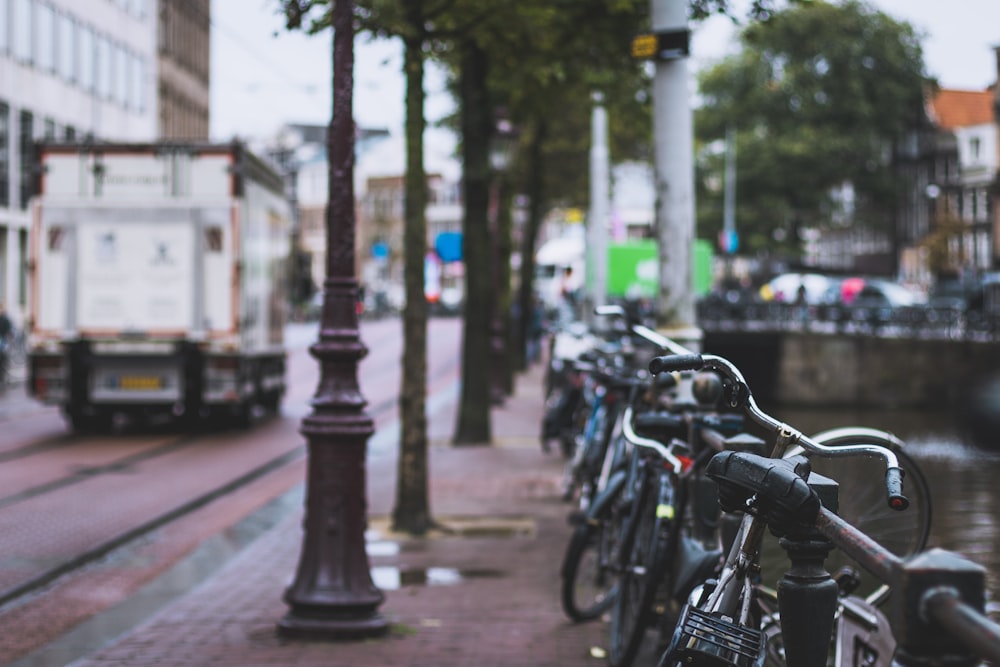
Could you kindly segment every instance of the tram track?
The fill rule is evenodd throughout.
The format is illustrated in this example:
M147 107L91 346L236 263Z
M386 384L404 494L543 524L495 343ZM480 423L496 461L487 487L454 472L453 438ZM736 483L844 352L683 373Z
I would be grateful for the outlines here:
M306 455L307 445L300 443L265 458L221 484L212 485L171 507L131 526L99 539L85 548L59 558L45 558L46 564L15 582L0 583L0 613L63 577L70 576L102 558L192 514L196 511L300 462ZM80 463L78 468L64 475L35 484L0 498L0 516L21 504L31 502L71 490L74 486L122 474L190 448L207 446L206 439L223 435L225 441L241 436L230 431L210 434L183 433L178 436L144 449L93 463ZM19 447L0 454L0 460L9 465L36 457L54 456L84 443L74 443L71 436L58 436L55 441L48 440ZM459 362L456 355L449 355L444 362L433 367L428 379L429 394L455 377ZM379 391L382 396L371 403L366 411L375 421L391 417L399 404L395 391ZM369 366L369 371L381 373L383 368L398 367L398 363L380 363L378 372ZM87 452L81 447L75 452L85 459ZM0 562L6 557L0 552ZM267 426L259 423L254 428Z
M28 488L17 493L0 497L0 510L25 500L62 489L103 474L116 473L140 463L152 460L174 452L183 447L190 446L197 443L198 435L186 435L159 445L123 456L101 464L81 466L69 474Z
M293 450L287 452L208 492L191 499L167 512L120 534L41 572L37 575L16 586L0 591L0 609L7 605L48 585L57 579L73 572L136 540L213 502L297 460L305 455L305 445L300 445Z

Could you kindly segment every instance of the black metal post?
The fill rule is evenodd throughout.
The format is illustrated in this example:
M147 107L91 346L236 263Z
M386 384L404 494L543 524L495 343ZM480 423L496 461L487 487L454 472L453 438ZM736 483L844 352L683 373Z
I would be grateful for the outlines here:
M283 597L291 608L277 626L282 636L316 639L352 639L383 634L389 624L376 610L385 598L373 582L365 546L366 511L366 442L375 430L372 419L363 411L366 403L360 391L357 378L358 362L368 351L360 339L356 306L359 285L355 275L355 230L353 176L354 159L353 84L353 0L338 0L333 6L333 115L328 133L329 187L326 275L319 339L309 350L321 366L320 384L311 402L314 411L302 420L301 432L308 440L308 464L303 546L296 576Z
M833 630L834 619L839 591L838 586L824 567L825 558L832 549L832 544L817 533L809 536L784 537L779 542L789 555L792 565L779 582L778 591L781 630L788 664L812 667L825 667Z

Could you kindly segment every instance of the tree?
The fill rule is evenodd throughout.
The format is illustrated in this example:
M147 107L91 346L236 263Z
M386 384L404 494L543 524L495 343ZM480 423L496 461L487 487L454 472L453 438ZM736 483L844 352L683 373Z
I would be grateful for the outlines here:
M743 51L701 74L698 81L703 103L696 112L695 129L701 146L722 139L728 126L736 128L739 161L736 191L740 193L737 214L743 247L752 252L772 248L784 233L786 249L797 249L799 230L805 226L819 227L852 217L837 195L846 189L853 194L853 223L885 228L892 222L896 198L890 160L898 143L920 121L926 80L920 45L913 28L854 0L837 5L819 1L799 4L746 27L740 35ZM714 238L721 225L721 187L699 189L699 226L703 237ZM703 183L720 183L722 155L706 155L699 162Z

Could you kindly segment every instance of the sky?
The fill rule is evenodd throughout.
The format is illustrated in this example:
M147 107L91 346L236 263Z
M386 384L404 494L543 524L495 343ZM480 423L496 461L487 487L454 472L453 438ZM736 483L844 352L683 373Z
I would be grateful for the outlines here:
M287 33L277 9L279 0L212 0L210 136L213 140L226 141L234 137L250 139L272 136L284 122L323 124L329 123L332 85L331 33L311 37L301 32ZM1000 45L1000 0L868 0L872 6L898 20L909 22L921 34L926 68L946 88L982 90L998 79L993 46ZM403 115L402 55L398 41L375 41L358 34L355 49L354 117L361 127L390 129L395 135L402 131ZM693 27L690 71L709 65L728 54L734 45L734 27L725 17L715 17ZM440 72L431 68L425 82L428 120L434 121L453 108ZM746 0L733 0L738 7Z

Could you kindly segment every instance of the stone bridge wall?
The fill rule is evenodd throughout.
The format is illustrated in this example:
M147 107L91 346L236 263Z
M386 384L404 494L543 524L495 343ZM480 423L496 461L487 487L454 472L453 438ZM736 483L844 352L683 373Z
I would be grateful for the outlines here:
M751 389L762 405L772 402L783 405L809 407L929 407L940 408L962 404L985 382L1000 377L1000 344L987 342L885 338L870 336L845 336L788 331L763 333L704 333L703 350L729 358L740 367Z

